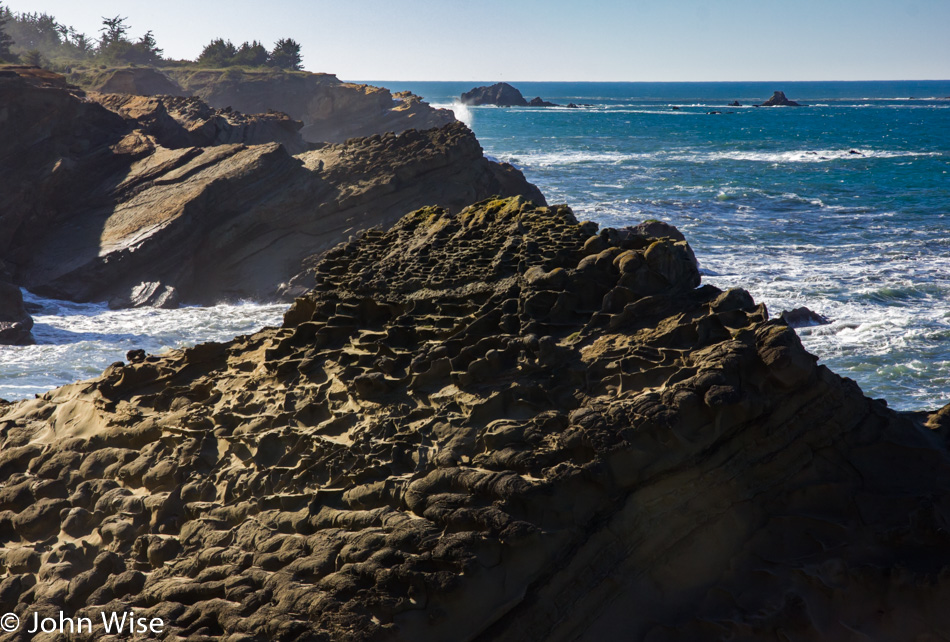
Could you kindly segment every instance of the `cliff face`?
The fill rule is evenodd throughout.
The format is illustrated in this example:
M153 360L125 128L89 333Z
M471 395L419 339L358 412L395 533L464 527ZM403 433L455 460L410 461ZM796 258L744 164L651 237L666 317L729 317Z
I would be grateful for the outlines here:
M161 145L168 148L203 147L230 144L256 145L277 142L292 154L300 153L311 148L298 134L303 124L282 113L276 112L249 115L229 109L224 110L214 109L199 99L173 96L147 96L113 93L90 93L91 100L120 115L133 127L153 137Z
M17 284L44 295L78 301L110 300L116 305L176 305L178 301L210 304L226 298L274 298L278 289L301 269L301 260L330 247L360 229L391 222L408 210L435 203L454 210L492 194L542 196L516 169L487 161L474 135L461 122L433 130L356 139L293 156L291 152L310 147L297 134L300 124L278 113L253 116L209 108L197 99L95 95L99 105L68 89L14 76L0 79L1 119L10 133L0 138L0 162L8 169L0 179L0 257L5 260Z
M406 216L387 232L373 230L331 251L315 268L317 288L290 309L281 328L153 357L135 353L100 376L0 410L0 518L3 606L19 613L87 615L128 610L163 619L171 635L275 639L485 640L938 639L947 628L950 460L944 442L814 362L790 329L768 317L746 292L701 286L690 247L661 229L605 230L577 222L567 207L541 208L513 199L480 203L455 215L430 207Z
M311 142L342 142L353 137L362 137L389 132L400 133L411 128L422 130L443 126L456 121L450 110L432 108L418 97L408 92L392 95L388 89L367 85L341 82L334 75L301 72L194 70L168 70L186 91L201 98L215 108L231 107L245 113L258 113L273 110L284 112L305 123L300 135Z

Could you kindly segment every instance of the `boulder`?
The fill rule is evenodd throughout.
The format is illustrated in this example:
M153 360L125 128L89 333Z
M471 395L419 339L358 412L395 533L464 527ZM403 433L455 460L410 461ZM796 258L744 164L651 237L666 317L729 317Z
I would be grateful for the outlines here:
M475 106L488 105L507 107L516 106L528 106L527 102L519 90L507 83L502 82L489 86L481 86L461 94L460 100L463 104Z
M25 309L20 288L11 283L0 280L0 345L29 345L35 343L31 333L33 325L33 320Z
M546 101L539 97L536 97L529 101L528 106L537 107L554 107L559 105Z
M781 631L798 640L937 640L947 631L950 458L944 438L946 411L935 413L927 430L816 363L793 332L743 290L701 286L684 241L582 225L567 206L539 207L522 198L492 198L453 213L434 206L408 213L388 229L372 228L325 253L314 265L315 290L293 303L280 328L158 355L131 354L96 378L0 408L1 539L4 609L91 617L94 639L106 637L98 613L109 603L163 621L167 639L362 640L771 640Z
M793 328L806 327L828 324L832 322L828 318L805 307L801 307L790 310L781 311L780 317L788 326Z
M800 103L789 100L782 91L775 91L772 97L761 104L761 106L769 107L774 106L801 106Z

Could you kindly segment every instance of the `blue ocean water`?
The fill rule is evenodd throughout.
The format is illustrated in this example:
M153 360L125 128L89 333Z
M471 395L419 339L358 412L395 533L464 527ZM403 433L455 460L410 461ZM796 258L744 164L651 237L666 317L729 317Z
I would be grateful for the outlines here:
M805 346L836 372L855 379L867 393L903 410L935 409L950 399L950 81L819 83L515 83L529 99L537 95L560 104L580 103L582 108L465 108L455 102L460 93L482 83L369 82L398 91L411 90L437 105L449 107L474 130L487 154L515 164L554 202L568 203L580 218L618 227L651 218L669 221L684 231L701 263L705 281L722 288L745 287L774 314L804 305L832 319L831 325L798 329ZM58 302L27 295L36 319L36 347L0 347L0 399L19 399L99 373L134 347L154 352L209 340L223 340L279 322L285 306L245 304L171 310L108 310L105 305ZM801 108L751 108L776 89L809 106Z
M832 319L832 324L798 330L806 347L837 373L854 378L870 396L882 398L898 409L934 409L950 400L950 81L866 82L701 83L514 83L528 99L538 95L555 103L588 105L577 109L465 107L456 104L459 94L483 83L371 81L396 91L411 90L435 105L450 107L473 128L487 154L514 164L554 202L567 202L580 217L616 227L655 218L673 223L686 234L705 272L704 280L722 288L745 287L774 314L803 305ZM798 108L754 108L777 90L808 106Z

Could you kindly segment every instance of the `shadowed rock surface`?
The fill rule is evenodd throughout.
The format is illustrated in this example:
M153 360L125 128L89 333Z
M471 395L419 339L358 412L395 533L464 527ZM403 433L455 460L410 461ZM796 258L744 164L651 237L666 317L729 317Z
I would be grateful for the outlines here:
M484 105L507 106L525 106L529 104L519 90L507 83L502 82L489 86L476 87L469 91L461 94L460 100L463 104L477 106Z
M117 69L106 77L104 81L95 88L100 93L124 94L144 96L159 95L184 96L189 93L159 70L147 67L135 67L133 68Z
M328 253L316 267L317 288L290 308L282 327L154 357L135 352L97 378L0 409L1 606L17 613L87 615L126 610L165 620L170 639L293 640L929 640L947 631L950 460L942 437L864 397L856 385L817 365L793 332L742 291L703 286L686 242L578 223L566 207L540 208L514 199L483 202L454 215L431 207L407 215L388 231L372 230Z
M35 343L31 333L33 321L25 308L20 288L5 280L2 268L2 263L0 263L0 345L29 345Z
M299 124L280 114L248 116L227 110L212 110L195 98L96 96L102 105L89 101L81 92L36 78L14 75L0 77L0 162L7 170L0 177L0 254L17 284L41 295L77 301L110 301L114 306L143 305L173 306L180 302L207 304L237 298L275 298L279 286L299 272L304 259L329 248L361 229L393 222L406 211L436 203L454 211L488 196L522 194L541 202L544 198L513 166L487 161L473 133L458 121L439 129L372 136L320 147L295 156L289 153L309 146L296 134Z

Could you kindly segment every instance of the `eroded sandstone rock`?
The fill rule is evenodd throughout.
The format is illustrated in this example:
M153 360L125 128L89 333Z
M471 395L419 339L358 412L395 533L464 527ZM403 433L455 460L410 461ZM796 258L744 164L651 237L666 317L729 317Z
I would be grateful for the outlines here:
M419 97L409 92L393 94L387 89L370 85L341 82L335 75L322 73L226 70L169 70L186 90L214 107L222 108L229 107L247 113L261 113L276 109L305 124L300 133L306 141L340 143L355 137L363 137L391 132L400 133L409 129L423 130L444 126L456 121L451 110L433 108Z
M431 207L407 215L388 231L373 229L329 252L315 266L316 289L289 308L282 327L156 356L134 354L96 378L0 409L0 590L6 609L92 616L105 609L164 618L170 638L384 640L771 639L781 630L801 639L937 639L950 624L946 610L950 460L939 434L917 427L815 362L790 328L768 317L746 292L703 286L686 242L578 223L567 207L540 208L519 199L485 201L455 214Z
M300 124L281 114L246 115L227 110L214 110L195 98L95 95L91 101L83 92L27 75L0 76L0 116L5 134L0 139L0 162L8 169L0 178L0 259L5 260L16 283L38 294L76 301L109 301L116 305L173 305L179 302L212 304L226 299L271 298L300 271L303 260L370 226L390 223L409 210L436 203L455 211L474 201L494 195L522 194L543 203L543 196L513 167L486 160L473 133L458 121L439 129L352 139L337 145L309 146L296 134Z

